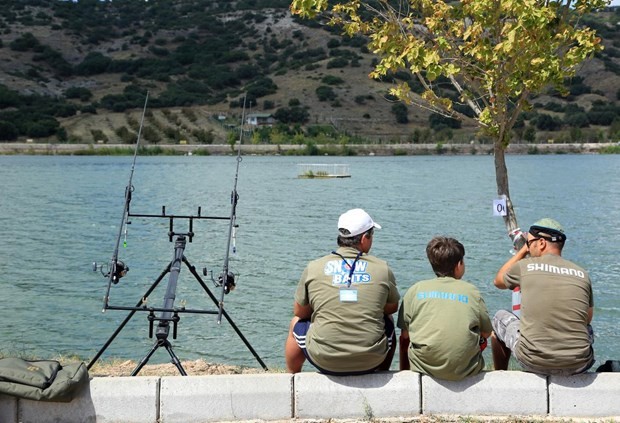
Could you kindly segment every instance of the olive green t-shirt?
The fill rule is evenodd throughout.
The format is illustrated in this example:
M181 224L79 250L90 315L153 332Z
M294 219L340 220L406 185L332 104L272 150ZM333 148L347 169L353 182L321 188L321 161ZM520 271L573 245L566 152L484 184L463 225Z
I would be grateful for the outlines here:
M397 304L400 298L393 273L385 261L366 254L361 255L357 261L351 279L350 288L346 288L351 265L354 261L358 253L357 249L340 247L336 252L343 256L346 260L335 254L331 254L309 263L302 275L296 290L295 301L301 305L311 305L312 309L311 325L306 336L306 348L309 355L316 364L326 370L337 372L350 372L370 370L382 363L388 351L387 341L384 331L384 308L386 304Z
M477 374L485 367L480 347L481 332L490 333L492 329L486 305L478 289L471 283L450 277L441 277L436 279L421 281L413 285L405 294L399 311L398 327L409 332L410 343L408 355L411 370L442 379L453 380L460 380L468 376Z
M545 254L544 256L520 260L507 271L504 278L505 285L511 289L519 285L522 296L521 303L520 336L515 349L516 356L524 364L534 369L575 369L587 365L593 357L588 331L588 309L593 306L593 298L591 282L587 272L579 266L555 254Z

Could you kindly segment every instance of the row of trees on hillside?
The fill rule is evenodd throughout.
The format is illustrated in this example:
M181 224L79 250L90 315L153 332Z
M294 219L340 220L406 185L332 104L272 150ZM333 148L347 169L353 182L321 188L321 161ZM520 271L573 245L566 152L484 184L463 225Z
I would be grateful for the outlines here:
M384 57L375 62L377 79L398 84L393 96L410 102L422 96L427 104L446 115L431 115L429 126L443 137L460 127L459 116L478 118L490 135L503 133L501 145L509 142L510 136L529 137L533 130L548 131L583 129L597 125L614 125L609 116L618 115L616 106L594 104L591 111L544 105L550 113L532 112L528 103L535 91L551 81L563 94L566 81L570 82L568 94L576 96L589 91L581 79L572 77L574 66L587 53L600 51L587 30L571 33L562 40L553 39L541 50L527 49L527 39L502 39L500 34L535 34L540 25L558 25L540 34L547 36L595 7L593 1L573 15L556 15L566 9L561 1L528 16L528 5L506 6L497 10L486 4L464 5L462 9L440 2L411 1L410 15L399 14L389 7L395 2L386 2L386 17L394 19L383 27L372 28L365 19L372 15L374 3L352 1L350 5L363 5L359 22L352 18L347 37L330 39L326 49L304 45L302 32L296 32L290 39L280 40L276 36L265 37L238 50L237 44L256 33L252 23L263 22L268 16L256 10L274 2L244 2L254 10L236 20L222 21L213 15L214 2L196 1L165 11L154 3L137 10L124 9L129 2L81 1L79 5L63 2L26 0L24 4L49 7L52 12L47 20L38 12L36 22L47 25L62 22L60 27L84 36L96 28L106 28L108 37L126 37L131 42L148 47L151 57L117 61L100 52L90 52L78 65L70 66L59 53L41 43L31 34L25 33L9 44L10 49L33 54L37 61L62 74L95 75L117 71L127 85L122 93L107 96L91 104L92 93L84 88L76 87L65 92L65 99L28 100L13 92L0 114L5 136L26 136L36 138L56 135L61 139L67 139L56 119L78 113L93 113L102 108L117 112L141 107L149 80L166 82L166 89L152 100L150 106L163 108L222 102L244 90L248 92L248 100L257 105L260 98L276 92L278 88L264 73L274 69L299 66L311 67L329 57L327 67L355 66L360 57L351 47L368 52L366 41ZM292 127L307 123L309 111L300 104L290 104L273 111L279 121ZM338 108L342 102L335 89L344 82L341 78L325 76L315 91L316 98ZM454 53L442 44L434 45L442 31L468 48L449 63L442 60ZM400 50L397 43L405 40L391 35L416 34L429 13L431 24L417 41ZM158 30L175 28L196 26L197 31L171 39L158 37ZM18 7L0 12L5 21L27 16L31 8ZM396 122L408 123L407 106L397 102L392 110ZM42 67L28 69L26 77L44 81ZM562 60L554 61L551 51L558 51L566 47ZM510 53L523 50L525 56L512 63ZM387 43L373 36L373 30L386 32ZM127 19L128 11L142 21L139 27ZM497 126L496 117L510 117L505 127ZM524 64L528 60L542 62L530 70ZM26 114L15 115L13 107L25 108ZM335 12L347 16L344 2ZM355 102L361 104L372 101L361 95ZM488 66L490 75L473 71ZM388 60L387 50L401 53ZM569 49L565 43L568 38L577 46ZM416 62L407 55L415 53L422 62ZM264 101L264 109L271 110L274 105ZM168 23L171 16L179 17L179 22ZM231 101L230 107L240 107L241 102ZM501 71L492 67L504 62ZM529 77L537 72L547 77ZM569 38L577 33L583 38ZM362 117L370 119L370 111ZM545 73L548 65L552 71Z
M71 102L64 99L38 95L22 95L0 84L0 140L13 141L20 137L37 138L54 137L61 141L69 141L71 137L60 125L59 119L81 113L96 114L99 107L118 112L122 112L138 108L139 103L143 101L147 90L136 85L129 85L123 94L106 96L99 102L83 104ZM515 137L526 142L546 141L551 138L567 142L599 142L620 137L620 107L612 103L596 102L588 112L575 104L564 106L554 103L539 105L537 109L549 110L552 114L535 111L522 112L512 129ZM261 107L265 110L273 110L273 117L278 121L277 132L290 141L293 135L304 133L298 128L311 126L310 110L297 99L289 99L288 105L276 108L274 102L264 101ZM412 142L444 142L452 140L461 128L462 122L457 119L439 114L430 114L427 125L428 129L418 128L407 141ZM147 142L177 142L181 139L190 137L181 135L176 129L150 130ZM87 102L92 99L93 93L84 87L72 87L65 91L65 99ZM408 124L408 109L404 102L394 102L392 108L395 123ZM165 112L172 104L166 96L157 97L152 96L150 104L153 108L162 108ZM277 88L269 79L253 86L256 92L274 92ZM362 104L385 100L366 95L363 100L355 99ZM121 132L118 138L125 142L132 137L132 133ZM589 126L604 126L610 128L603 133L599 130L589 131ZM539 132L558 132L557 136L547 134L543 139L537 139ZM261 137L261 142L271 142L271 135ZM370 110L361 116L371 122ZM236 100L230 103L233 108L241 106ZM195 136L196 142L203 142L204 136ZM99 135L94 140L104 138Z

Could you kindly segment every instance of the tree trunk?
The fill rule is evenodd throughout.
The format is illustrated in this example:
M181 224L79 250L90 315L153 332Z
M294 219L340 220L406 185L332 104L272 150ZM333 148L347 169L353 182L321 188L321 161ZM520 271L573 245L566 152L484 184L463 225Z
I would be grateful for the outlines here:
M510 198L508 177L508 173L505 158L505 148L502 142L498 140L495 142L494 149L494 157L496 178L497 192L500 197L506 199L506 214L503 218L508 234L511 234L518 226L516 215ZM523 237L519 237L517 245L515 245L515 249L521 248L524 243Z
M500 141L496 141L494 148L494 159L495 163L497 191L500 197L506 197L506 214L503 218L509 235L513 243L514 252L519 251L526 242L527 236L517 236L518 230L517 220L512 203L510 199L507 167L505 161L505 149L504 144ZM512 311L516 316L520 318L521 300L521 296L520 287L517 287L513 290L511 299L512 305Z

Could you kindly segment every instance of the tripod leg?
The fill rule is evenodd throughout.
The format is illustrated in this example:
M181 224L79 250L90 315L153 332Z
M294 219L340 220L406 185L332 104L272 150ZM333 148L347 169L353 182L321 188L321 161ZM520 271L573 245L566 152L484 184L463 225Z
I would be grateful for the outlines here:
M268 369L266 365L262 360L257 353L253 348L249 342L241 332L240 330L232 320L226 311L222 309L222 313L240 338L244 343L249 350L257 360L266 372Z
M100 357L103 353L125 326L133 316L137 310L132 310L114 332L104 345L87 365L87 369L91 369L91 368ZM147 298L150 294L157 286L159 283L170 270L170 263L167 267L160 275L143 296L142 298ZM142 299L136 304L135 308L136 307L140 307L142 304Z
M134 370L132 371L131 376L136 376L142 368L146 365L150 358L159 347L160 345L160 340L157 340L154 344L150 351L148 352L146 356L142 358L142 359Z
M224 309L222 312L225 317L237 334L265 371L269 370L266 365L257 353L253 348L249 342L244 336L236 325ZM216 306L216 307L220 307L217 299L210 290L196 271L194 266L190 264L188 260L183 256L183 262L187 265L189 269L192 274L202 287L207 294L212 300Z
M172 360L172 364L176 366L182 376L187 376L187 374L178 358L175 354L169 341L165 340L163 344L166 349L168 352Z

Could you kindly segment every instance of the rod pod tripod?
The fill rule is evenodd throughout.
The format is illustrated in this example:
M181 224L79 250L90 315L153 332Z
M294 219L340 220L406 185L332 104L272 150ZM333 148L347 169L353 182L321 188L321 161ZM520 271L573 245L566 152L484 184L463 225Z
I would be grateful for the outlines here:
M134 307L127 307L106 305L106 309L130 311L125 318L87 366L89 370L105 351L135 314L139 311L148 311L149 329L149 338L153 337L154 322L158 322L155 334L156 340L152 348L142 359L130 375L136 376L155 352L162 346L166 349L171 358L172 362L183 376L187 375L174 351L169 340L170 325L172 321L173 329L173 339L177 338L177 326L180 319L179 313L223 315L240 338L265 371L268 368L239 329L193 266L187 259L184 254L187 238L191 242L193 236L192 225L194 219L227 219L215 217L200 216L200 207L198 216L176 216L166 215L164 206L161 215L129 214L130 217L167 217L170 221L170 230L168 234L171 242L175 236L174 256L172 260L153 283ZM187 309L183 307L174 307L178 279L183 262L190 272L219 310ZM168 284L162 308L146 307L146 300L168 273ZM189 219L190 230L186 233L174 233L173 228L173 222L175 218ZM225 284L229 283L229 278L222 275L219 282ZM159 316L154 313L161 312Z

